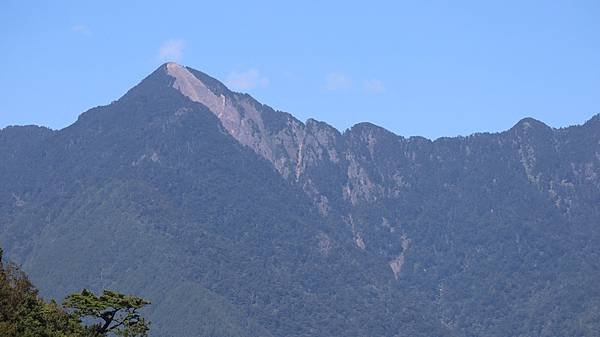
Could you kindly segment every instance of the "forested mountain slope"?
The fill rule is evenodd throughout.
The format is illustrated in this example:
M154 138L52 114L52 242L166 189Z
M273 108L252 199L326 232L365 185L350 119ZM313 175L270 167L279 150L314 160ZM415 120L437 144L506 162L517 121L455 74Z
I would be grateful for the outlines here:
M38 127L9 127L0 132L0 244L11 259L19 261L45 294L59 298L84 286L92 289L117 288L152 300L151 318L155 336L596 336L600 334L600 118L595 117L583 125L555 130L534 119L523 119L507 132L430 140L421 137L403 138L373 124L361 123L344 132L312 119L303 124L288 113L276 111L247 95L233 92L206 74L172 63L163 65L115 103L87 111L72 125L58 132Z
M232 138L205 106L191 101L171 87L172 79L161 67L118 101L86 112L71 127L55 132L30 127L2 130L3 150L15 152L14 159L3 162L3 169L13 174L2 182L3 214L1 228L1 243L10 257L22 264L45 295L60 298L83 287L98 290L108 288L142 295L153 303L150 318L155 336L239 335L250 336L275 336L359 334L445 335L445 330L410 294L399 291L389 277L389 269L373 254L362 254L323 220L302 191L282 179L269 163ZM13 147L21 136L29 143Z

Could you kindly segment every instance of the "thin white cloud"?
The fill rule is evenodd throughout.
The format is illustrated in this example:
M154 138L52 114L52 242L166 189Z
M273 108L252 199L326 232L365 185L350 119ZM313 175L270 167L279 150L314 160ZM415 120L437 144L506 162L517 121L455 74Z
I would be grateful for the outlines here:
M259 87L265 87L269 85L269 79L261 75L259 69L249 69L245 71L233 71L229 73L227 77L225 82L231 89L236 90L248 90Z
M160 48L158 55L158 59L162 61L180 61L183 55L183 51L185 44L184 39L172 39L163 43Z
M326 76L325 81L325 89L329 91L342 91L350 89L352 86L352 79L348 75L338 72L330 73Z
M370 80L365 80L363 83L363 88L365 92L370 93L380 93L384 91L385 91L385 87L382 81L377 79L368 79Z
M71 27L72 32L79 34L86 35L91 35L91 31L87 25L79 24L78 24Z

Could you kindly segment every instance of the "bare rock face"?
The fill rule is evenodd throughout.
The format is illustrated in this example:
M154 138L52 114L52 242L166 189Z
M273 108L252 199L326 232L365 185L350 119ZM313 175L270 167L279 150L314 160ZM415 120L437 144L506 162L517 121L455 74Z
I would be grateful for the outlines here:
M407 235L402 235L401 238L402 253L398 256L389 262L389 265L392 270L393 273L396 280L398 280L399 279L402 268L405 262L406 254L408 250L410 245L410 240L405 236Z
M342 135L334 128L324 123L311 119L305 124L290 115L261 104L248 95L232 92L223 87L217 88L211 83L204 83L200 77L208 78L208 76L175 63L165 64L166 73L174 79L172 87L193 101L205 105L220 121L226 131L238 141L272 163L275 169L285 178L299 183L315 202L322 214L328 214L330 206L328 197L322 194L316 184L306 173L324 166L330 168L335 167L335 171L344 170L346 158L352 155L344 153ZM354 194L368 194L373 185L369 183L369 178L357 173L361 169L351 165L348 175L351 186L346 188L352 200Z
M304 137L304 124L289 115L273 111L270 107L262 105L249 96L228 91L217 94L208 85L204 83L187 68L175 63L167 63L166 68L167 73L174 78L173 87L193 101L203 104L218 117L224 127L236 140L252 149L258 154L273 163L276 169L286 178L294 175L298 160L300 145ZM284 124L276 129L269 128L265 119L265 113L272 114L283 114Z

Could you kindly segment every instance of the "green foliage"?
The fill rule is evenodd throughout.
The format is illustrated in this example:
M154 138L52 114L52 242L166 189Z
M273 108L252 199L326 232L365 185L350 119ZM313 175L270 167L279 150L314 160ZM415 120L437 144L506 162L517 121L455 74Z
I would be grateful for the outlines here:
M22 271L14 264L2 262L2 251L0 248L0 336L5 337L91 337L98 336L95 332L81 325L77 318L65 312L54 302L47 303L38 297L37 291Z
M54 301L47 303L40 298L37 291L25 274L15 264L2 262L2 252L0 248L0 336L5 337L96 337L112 335L126 337L140 337L147 336L148 330L148 323L141 317L137 311L150 303L138 297L125 295L112 291L105 291L100 297L84 289L80 294L69 295L64 303L65 307L71 309L72 313L67 312ZM99 324L88 327L81 324L81 319L86 319L91 317L103 320L105 324Z
M71 310L74 316L80 319L89 318L102 321L93 325L99 334L108 335L112 334L125 337L147 336L149 330L148 324L143 317L139 314L138 310L151 303L141 298L134 296L124 295L113 291L105 290L102 295L98 296L85 289L79 294L72 294L67 297L63 304L64 307Z

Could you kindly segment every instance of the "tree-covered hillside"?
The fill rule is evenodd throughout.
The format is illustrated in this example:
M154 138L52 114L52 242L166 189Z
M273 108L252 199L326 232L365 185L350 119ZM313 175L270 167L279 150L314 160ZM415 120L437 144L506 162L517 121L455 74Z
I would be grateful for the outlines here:
M18 153L34 163L35 173L19 177L23 183L1 184L2 194L8 204L0 225L0 239L10 256L22 264L47 297L60 298L83 287L97 291L107 288L142 294L153 303L149 316L154 336L262 336L351 335L446 336L445 328L431 317L420 301L394 287L387 265L377 262L375 255L356 250L331 224L323 220L303 192L280 177L270 164L230 137L207 107L188 100L170 87L171 79L159 70L114 104L89 110L71 127L39 137L38 144ZM17 175L27 168L24 160L13 160L4 168Z
M114 103L86 111L72 126L55 131L35 126L0 129L0 243L9 257L21 264L46 297L59 299L84 287L96 292L110 288L143 295L153 304L148 312L153 336L499 336L600 336L600 146L600 119L595 117L583 125L555 130L534 119L524 119L507 132L430 140L420 137L404 138L366 122L341 132L324 123L310 120L305 123L229 89L203 73L174 64L165 64Z

